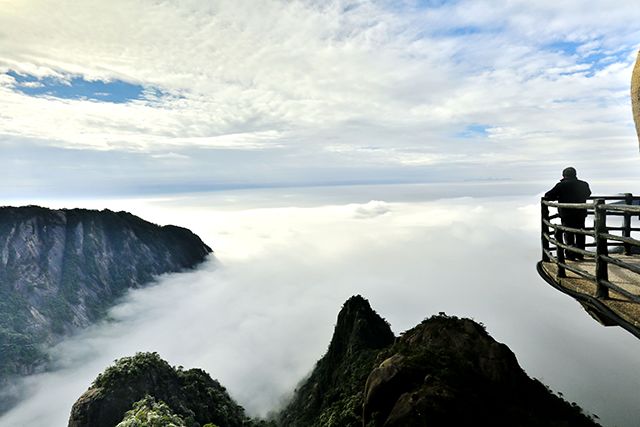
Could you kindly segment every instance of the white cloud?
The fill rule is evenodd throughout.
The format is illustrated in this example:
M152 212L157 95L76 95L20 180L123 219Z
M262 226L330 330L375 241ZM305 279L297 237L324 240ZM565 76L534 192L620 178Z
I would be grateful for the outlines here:
M312 177L314 181L371 179L361 171L386 166L382 180L408 174L415 180L431 180L430 166L457 168L455 175L467 178L486 175L486 169L507 177L525 167L539 176L559 162L575 161L595 168L603 157L622 164L637 151L630 113L628 84L640 32L635 26L640 14L633 2L570 2L458 1L429 8L403 3L380 1L238 1L138 2L60 1L31 0L5 3L0 11L0 29L11 36L0 38L0 69L64 79L76 74L88 79L118 79L160 89L162 94L148 93L146 99L124 104L27 96L16 91L12 80L0 75L0 139L33 138L49 145L78 149L152 153L173 152L193 158L178 173L184 181L196 169L195 149L265 151L265 156L233 159L233 166L267 170L291 184ZM487 127L487 135L468 138L464 129L477 124ZM206 182L227 181L212 168ZM603 173L622 170L600 166ZM140 187L135 175L124 177ZM520 158L517 166L508 162Z
M157 159L180 160L189 159L190 157L186 155L171 152L167 153L152 154L151 157Z
M373 200L365 204L355 207L355 211L354 218L365 219L374 218L392 212L389 204L383 201Z
M31 81L29 82L24 82L20 83L20 86L28 88L39 88L44 87L44 84L36 81Z
M251 132L231 134L209 137L175 138L171 143L178 146L185 145L191 147L222 148L231 149L256 149L277 148L282 146L276 142L282 136L282 132L273 131Z

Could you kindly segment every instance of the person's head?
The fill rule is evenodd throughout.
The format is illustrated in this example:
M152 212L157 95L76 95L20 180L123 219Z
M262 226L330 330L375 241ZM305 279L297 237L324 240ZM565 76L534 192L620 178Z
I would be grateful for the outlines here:
M563 170L562 175L565 178L575 178L577 177L577 173L575 168L573 167L568 167Z

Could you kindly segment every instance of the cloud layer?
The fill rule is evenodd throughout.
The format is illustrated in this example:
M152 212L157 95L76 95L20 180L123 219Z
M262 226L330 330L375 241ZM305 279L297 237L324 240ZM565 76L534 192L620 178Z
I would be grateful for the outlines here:
M619 328L604 328L591 319L576 302L549 287L537 274L534 267L539 255L537 206L532 199L514 198L482 199L461 198L430 202L408 201L353 203L355 195L344 195L346 202L328 204L308 199L306 204L291 202L288 192L250 192L251 206L241 207L240 194L231 192L209 198L193 197L128 203L130 210L159 223L179 221L197 232L216 249L216 259L195 272L162 277L156 287L134 291L111 313L112 321L89 330L53 349L59 371L30 378L27 382L29 399L0 420L3 427L65 423L71 405L101 371L116 358L144 350L157 351L172 364L203 368L221 381L252 414L263 414L277 407L326 350L340 306L349 296L360 293L370 299L373 307L390 322L396 334L413 326L424 318L441 311L482 321L494 337L510 346L527 372L601 417L606 425L632 426L637 419L640 367L637 356L639 341ZM392 193L405 191L418 199L426 192L397 187ZM257 206L255 201L263 199L272 206Z
M1 160L6 169L19 162L32 162L36 168L53 162L39 153L39 146L52 150L61 181L71 184L78 178L73 161L87 160L86 150L116 150L126 163L139 163L139 173L123 168L123 181L116 191L138 191L164 176L186 187L393 181L422 181L488 178L513 178L519 171L541 177L569 162L593 170L599 177L634 176L635 170L627 159L637 157L630 112L628 86L640 34L640 13L633 1L607 2L446 1L442 2L335 0L330 2L265 0L261 1L173 1L55 2L33 0L4 2L0 15L0 72L11 70L30 75L70 80L74 75L89 80L121 80L161 91L125 104L28 96L16 89L15 78L0 73L0 141L9 154ZM117 168L119 163L108 155L90 162L89 180L105 185L109 168ZM11 149L16 144L32 148L26 155ZM39 179L27 189L38 192Z

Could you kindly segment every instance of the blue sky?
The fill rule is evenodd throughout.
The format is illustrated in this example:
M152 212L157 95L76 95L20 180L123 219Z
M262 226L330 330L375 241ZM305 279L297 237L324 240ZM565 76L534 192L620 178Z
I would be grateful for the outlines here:
M588 179L637 179L638 149L630 111L629 80L640 39L640 8L632 1L439 1L284 1L154 2L50 2L30 0L5 2L0 15L0 117L0 176L5 184L0 197L77 194L81 196L275 186L384 182L436 182L494 179L516 180L553 179L565 165L575 165Z
M96 80L94 81L86 80L81 76L71 76L67 80L46 76L40 78L29 74L19 74L12 70L5 74L15 80L14 89L28 96L46 96L63 99L90 100L101 102L124 103L142 98L144 88L140 85L119 80L109 81Z

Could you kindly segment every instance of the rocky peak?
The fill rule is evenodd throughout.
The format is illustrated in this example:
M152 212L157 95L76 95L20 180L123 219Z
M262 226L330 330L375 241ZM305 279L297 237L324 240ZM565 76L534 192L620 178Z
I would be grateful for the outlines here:
M526 375L519 366L516 357L507 346L494 340L487 332L483 326L471 320L448 316L442 313L426 320L410 330L406 331L399 340L399 347L416 348L444 349L451 354L455 355L469 367L493 381L512 381L514 376L521 377Z
M122 424L140 425L126 421L147 412L160 412L170 419L180 420L179 426L197 427L210 423L226 427L254 426L252 422L245 416L243 408L236 404L221 385L205 372L199 369L184 370L180 368L173 368L156 353L139 353L134 356L121 358L97 377L91 387L73 405L68 427L112 427L125 420Z
M319 426L332 425L344 427L360 425L363 386L367 376L373 367L376 356L380 350L392 344L395 338L387 322L372 309L368 301L358 294L347 300L339 313L333 336L327 352L317 363L309 378L299 386L292 401L282 412L280 421L283 426Z
M360 295L356 295L347 300L339 313L334 331L325 359L333 361L339 361L356 353L361 350L370 349L381 349L393 343L395 337L388 323L377 314L371 307L368 301Z

